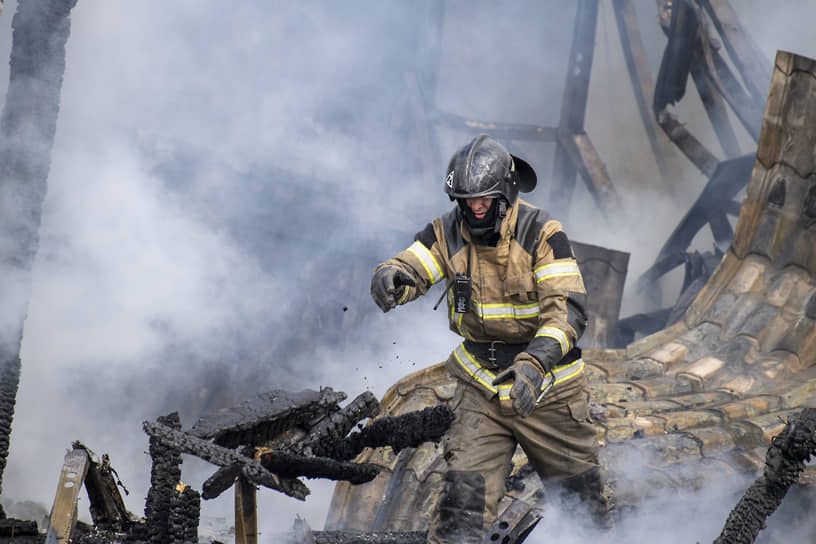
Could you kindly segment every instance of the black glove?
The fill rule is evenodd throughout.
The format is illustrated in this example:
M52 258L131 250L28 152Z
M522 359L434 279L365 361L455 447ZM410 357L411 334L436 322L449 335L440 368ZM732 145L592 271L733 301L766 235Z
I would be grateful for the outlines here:
M416 286L415 281L405 272L398 268L393 266L386 266L376 271L372 279L371 286L371 293L374 300L384 313L395 307L398 299L402 294L402 290L407 286Z
M532 362L533 357L527 353L521 352L515 359L512 365L497 375L491 384L495 386L513 380L513 385L510 391L510 395L513 410L522 418L529 416L536 406L544 378L538 365Z

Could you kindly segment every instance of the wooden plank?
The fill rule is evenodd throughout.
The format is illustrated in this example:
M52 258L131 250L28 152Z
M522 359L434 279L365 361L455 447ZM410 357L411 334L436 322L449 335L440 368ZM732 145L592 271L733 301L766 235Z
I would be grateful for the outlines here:
M659 145L658 138L663 136L651 107L654 95L654 82L650 73L648 59L642 41L632 0L613 0L613 5L623 51L626 64L640 116L647 134L652 151L662 179L668 183L667 165Z
M752 97L764 104L770 84L770 79L773 69L773 65L761 52L759 48L744 29L728 0L699 0L708 13L721 36L732 61L739 71L746 86Z
M622 212L622 205L607 172L605 165L588 137L584 132L579 134L565 135L558 141L580 173L596 203L607 218L612 217Z
M242 476L235 481L235 544L258 544L257 510L256 497L256 489L255 485Z
M724 58L715 49L710 50L711 57L710 61L713 65L714 81L740 121L754 140L758 142L764 111L764 99L760 101L756 100L747 93L731 70Z
M49 518L49 524L46 536L46 544L65 544L71 540L77 519L77 502L80 490L87 474L90 462L89 454L83 449L74 449L66 453L56 494Z
M88 452L91 460L85 482L85 487L90 503L89 507L94 525L103 529L125 532L131 525L128 512L113 476L114 471L111 466L107 454L103 455L101 463L96 460L92 452Z
M712 153L672 115L666 111L662 111L657 114L658 122L670 140L672 140L689 160L704 174L709 177L713 174L719 162L716 156Z
M573 36L560 115L559 132L568 135L583 133L586 108L594 49L598 10L598 0L578 0ZM577 167L572 161L568 152L562 145L558 145L555 151L553 171L553 182L550 196L553 203L553 208L561 210L562 216L566 214L574 189Z
M690 71L694 82L709 119L727 158L735 158L741 154L736 136L729 119L726 103L714 80L714 75L710 65L706 60L705 47L703 33L698 33L698 40L695 48L694 59Z

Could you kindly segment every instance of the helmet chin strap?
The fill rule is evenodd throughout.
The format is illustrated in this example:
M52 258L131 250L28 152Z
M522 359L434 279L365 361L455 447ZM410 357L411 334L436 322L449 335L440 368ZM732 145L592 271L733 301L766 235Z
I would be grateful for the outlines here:
M458 199L459 206L463 213L469 231L474 238L484 240L491 237L492 233L500 233L503 220L507 213L507 200L498 195L492 202L484 218L478 220L467 205L464 199Z

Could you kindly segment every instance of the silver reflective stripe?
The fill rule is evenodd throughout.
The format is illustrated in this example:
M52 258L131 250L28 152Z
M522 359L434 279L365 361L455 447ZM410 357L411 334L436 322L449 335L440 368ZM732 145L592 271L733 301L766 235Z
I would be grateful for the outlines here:
M568 339L565 333L558 328L545 326L540 328L536 334L536 337L550 337L556 340L560 344L562 357L568 352L570 348Z
M432 285L438 282L444 277L444 273L430 251L419 241L415 241L408 249L408 251L415 255L419 260L424 268Z
M535 270L536 283L555 277L574 276L580 276L580 271L576 262L565 262L563 263L556 263L545 265L536 269Z
M495 378L495 374L482 367L468 351L464 347L463 342L454 349L454 356L460 365L472 377L489 391L493 393L497 392L497 388L491 384ZM506 396L509 398L509 391Z
M483 304L475 303L478 312L482 319L498 319L502 318L519 319L524 319L538 316L540 313L538 303L523 305L501 304Z
M561 366L555 366L552 374L547 374L544 378L541 388L542 391L560 383L567 381L579 375L584 369L584 361L580 358L572 362Z

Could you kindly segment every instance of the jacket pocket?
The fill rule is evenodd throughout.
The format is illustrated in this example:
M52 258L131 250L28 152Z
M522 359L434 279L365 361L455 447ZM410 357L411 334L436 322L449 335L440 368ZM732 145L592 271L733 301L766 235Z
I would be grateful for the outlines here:
M532 303L538 301L538 296L536 291L536 287L533 274L530 272L507 276L504 283L504 295L511 298L514 302L523 303Z
M569 400L567 404L572 418L577 422L591 422L590 416L588 399L586 398L586 394L580 394Z

